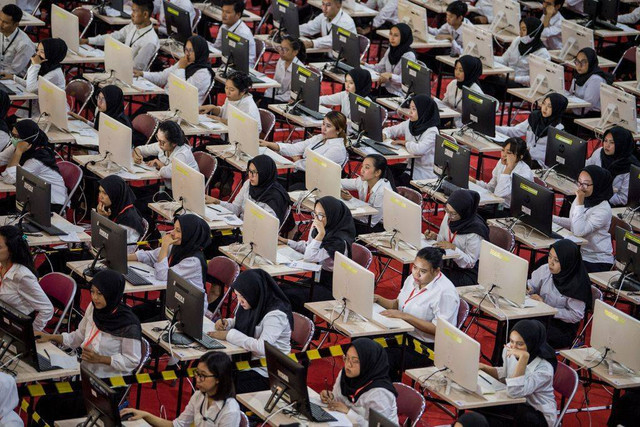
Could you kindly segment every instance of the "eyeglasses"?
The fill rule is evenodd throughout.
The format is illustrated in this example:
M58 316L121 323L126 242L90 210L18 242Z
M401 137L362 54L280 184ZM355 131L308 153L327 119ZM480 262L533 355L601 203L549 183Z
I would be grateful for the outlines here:
M321 213L311 212L311 215L313 219L323 220L326 216L325 214Z
M195 371L194 369L194 377L198 379L203 380L207 378L214 378L217 376L213 375L209 375L205 374L200 371L196 369Z
M194 53L194 50L189 48L184 48L184 53L187 54Z
M593 183L582 182L578 181L577 183L578 187L583 187L587 188L593 186Z
M259 171L258 170L254 170L248 169L247 172L249 175L254 176L259 175Z
M448 214L450 219L460 218L460 215L456 212L455 211L451 211L445 208L445 213L447 213Z
M350 358L345 355L343 356L343 360L345 364L349 363L352 366L360 365L359 359L355 358Z
M574 64L577 65L587 65L588 63L588 59L582 60L580 60L576 58L575 60L574 58Z

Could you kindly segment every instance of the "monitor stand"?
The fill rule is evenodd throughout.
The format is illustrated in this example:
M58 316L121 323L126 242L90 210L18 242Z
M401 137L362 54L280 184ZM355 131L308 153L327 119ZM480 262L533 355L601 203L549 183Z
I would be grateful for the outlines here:
M277 404L283 396L287 389L286 387L278 386L274 387L270 396L264 407L265 411L271 413L274 409Z
M76 427L92 427L96 425L97 425L98 421L99 421L100 415L97 411L94 410L90 412L85 420L77 425Z

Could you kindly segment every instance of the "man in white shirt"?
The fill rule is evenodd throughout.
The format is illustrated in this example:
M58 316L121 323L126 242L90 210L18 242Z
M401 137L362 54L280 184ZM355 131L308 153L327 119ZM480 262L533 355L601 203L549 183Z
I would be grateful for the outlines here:
M322 14L317 16L312 20L300 26L300 36L309 37L320 34L320 36L313 40L304 40L305 48L330 48L332 43L332 38L331 33L333 26L341 27L350 32L356 32L356 27L353 20L342 8L342 0L322 0Z
M222 49L222 30L223 28L247 40L249 44L249 67L253 68L256 57L256 49L255 40L251 31L242 18L245 8L245 4L243 0L223 0L222 5L222 25L219 29L214 45L218 49Z
M368 35L374 30L380 28L384 23L394 24L398 24L398 0L367 0L366 6L379 12L377 14L373 19L370 25L365 27L358 27L358 34Z
M461 55L463 51L462 34L462 23L471 24L471 22L465 17L468 10L467 4L459 0L451 3L447 6L446 13L446 23L439 28L428 27L429 33L436 36L436 39L451 41L452 45L450 53L454 55Z
M154 6L152 0L133 0L131 7L131 23L119 30L108 34L113 38L128 46L132 47L134 58L134 69L143 70L147 69L159 46L159 40L151 22L151 16ZM100 46L104 46L106 35L101 35L80 40L80 44L88 44Z
M562 48L562 36L561 32L562 22L564 19L562 15L559 11L564 4L564 0L544 0L542 4L543 12L542 22L544 27L542 34L543 43L550 50L557 50Z
M618 15L617 23L618 22L619 23L632 25L637 23L640 19L640 6L639 6L629 13Z
M35 54L35 45L26 34L18 27L23 15L22 10L14 4L6 4L0 13L0 73L17 74L22 75L26 70L30 62L30 58Z
M167 35L165 14L164 13L164 0L154 0L154 7L153 14L158 16L158 33L162 35ZM166 0L170 3L186 11L189 15L192 26L196 15L195 10L193 3L189 0Z

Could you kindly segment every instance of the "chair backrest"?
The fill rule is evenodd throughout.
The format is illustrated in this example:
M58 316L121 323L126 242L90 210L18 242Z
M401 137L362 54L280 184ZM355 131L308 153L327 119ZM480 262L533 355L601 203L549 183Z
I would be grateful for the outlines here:
M139 363L135 370L135 374L140 373L140 372L146 364L148 361L150 357L151 349L149 342L143 336L141 339L141 358Z
M239 427L248 427L250 426L249 421L247 415L243 412L241 412L241 419L239 425Z
M93 21L94 18L92 10L87 8L81 7L77 7L71 11L75 15L79 18L79 25L82 30L79 38L83 38L86 32Z
M422 195L417 191L408 187L400 186L396 188L396 190L398 194L408 199L412 202L417 204L421 206L422 204Z
M140 240L145 242L149 234L149 230L150 224L149 226L149 221L143 217L142 216L142 221L144 230L142 235L140 236Z
M459 304L459 308L457 318L457 327L460 329L466 320L469 314L470 309L469 305L465 300L461 299L460 298Z
M261 139L268 139L275 125L276 119L275 115L270 111L260 108L259 110L261 125L262 130L260 136Z
M553 390L560 394L562 407L559 413L554 427L556 427L560 425L565 414L576 392L578 385L578 376L575 370L563 363L558 362L553 381Z
M67 196L60 213L61 216L68 206L82 179L83 175L82 169L76 164L66 161L62 161L57 163L59 169L66 187L67 189Z
M352 260L360 265L365 268L369 267L372 261L372 254L370 250L364 246L357 243L352 243Z
M202 12L200 9L194 8L195 10L195 12L192 24L192 30L195 34L197 27L197 26L200 21L202 16Z
M364 60L366 54L369 48L370 44L370 40L368 37L359 34L358 37L360 52L360 60Z
M636 63L636 58L635 54L636 48L637 47L633 46L629 48L628 48L622 56L616 65L612 72L612 73L615 77L617 70L623 61L625 60L629 61L634 64Z
M208 188L211 180L217 168L217 159L212 155L208 153L201 151L197 151L193 153L193 154L196 161L198 165L199 170L205 177L205 192Z
M602 291L597 287L593 285L591 285L592 301L592 307L588 308L591 310L594 308L596 300L604 301L604 295Z
M154 117L150 115L145 113L137 116L133 119L132 124L133 129L139 132L144 135L147 139L146 144L149 144L156 132L159 125L158 121Z
M255 62L253 66L255 70L264 53L266 48L265 43L264 41L259 39L255 39L255 49L256 53Z
M306 351L314 335L315 327L313 321L307 317L299 313L293 312L294 326L291 336L292 341L300 350L302 352Z
M489 225L489 241L493 244L503 249L508 251L512 251L515 246L515 238L513 232L509 230L502 227Z
M73 278L64 274L56 272L52 272L47 274L40 279L40 286L51 301L54 307L60 310L59 318L52 333L57 334L64 318L69 314L73 303L77 288L77 284Z
M65 91L67 97L71 97L73 101L72 109L78 114L82 112L94 94L94 88L92 84L86 80L80 79L75 79L66 84ZM81 105L78 109L76 103Z
M394 382L393 385L397 393L397 397L396 401L398 413L398 417L405 416L408 422L405 422L404 425L416 426L423 414L426 406L424 397L415 389L403 383L398 382Z
M381 122L382 126L384 126L386 121L387 121L388 115L389 114L385 107L380 109L381 113Z
M224 256L216 256L209 261L207 270L207 274L218 280L226 286L230 286L235 280L240 273L240 269L237 263L230 259Z

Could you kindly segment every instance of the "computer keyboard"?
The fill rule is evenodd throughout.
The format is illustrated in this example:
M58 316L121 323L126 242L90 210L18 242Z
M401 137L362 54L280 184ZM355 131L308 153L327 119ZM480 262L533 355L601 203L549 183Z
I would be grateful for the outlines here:
M460 189L460 187L446 180L443 180L440 187L440 191L446 196L450 196L453 192L459 189Z
M298 105L293 109L292 114L297 115L306 115L316 120L321 120L323 119L325 115L317 111L312 110L302 105Z
M620 290L624 291L635 292L640 292L640 281L638 281L632 278L626 277L622 282L620 285ZM614 288L618 288L618 286L619 282L617 281L613 283Z
M389 155L387 156L397 155L398 153L385 145L373 140L369 138L364 137L360 139L360 144L364 145L368 147L372 148L382 155Z
M28 217L26 219L27 223L23 222L22 226L24 231L28 233L37 233L41 231L46 233L51 236L60 236L69 234L54 226L49 226L47 227L35 222Z
M9 95L15 95L15 92L11 89L9 88L5 85L1 83L0 84L0 89L4 91Z
M314 403L310 402L310 411L314 422L332 422L337 421L333 416L326 411L320 406Z
M125 280L134 286L139 286L150 285L151 283L150 281L146 279L139 275L129 267L126 275L124 275Z
M622 29L608 22L599 20L595 22L588 20L584 20L580 21L577 21L577 24L596 30L599 29L614 31L622 31Z
M212 338L208 335L207 334L203 334L201 339L195 339L195 341L205 348L209 350L214 350L223 349L226 347L218 341Z
M56 366L52 366L49 359L45 357L38 353L36 353L38 361L38 365L37 370L40 372L49 371L57 369L59 369L60 368Z

